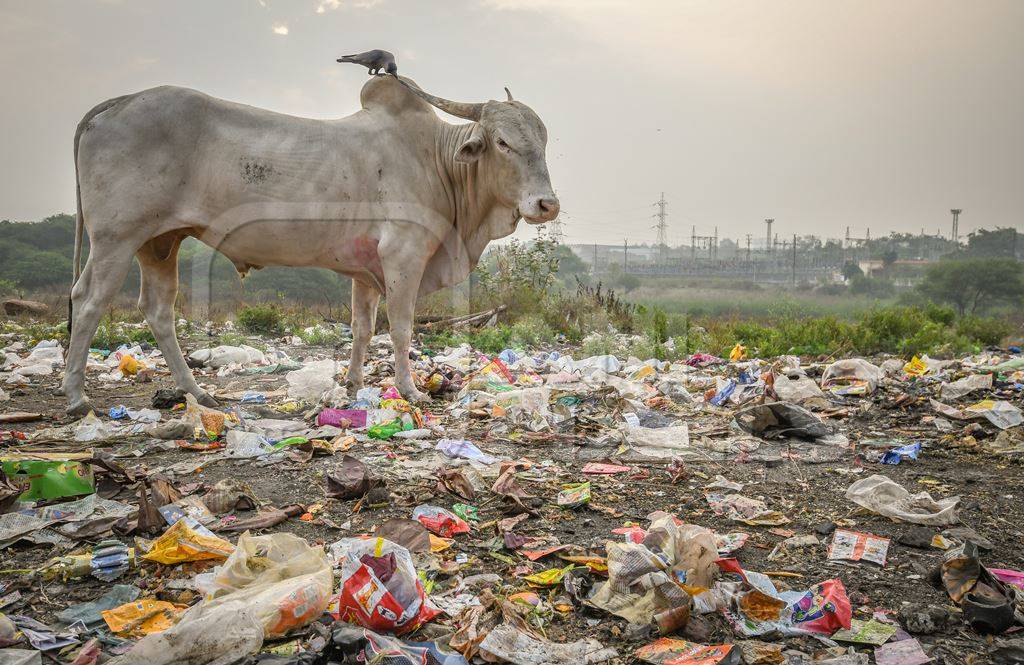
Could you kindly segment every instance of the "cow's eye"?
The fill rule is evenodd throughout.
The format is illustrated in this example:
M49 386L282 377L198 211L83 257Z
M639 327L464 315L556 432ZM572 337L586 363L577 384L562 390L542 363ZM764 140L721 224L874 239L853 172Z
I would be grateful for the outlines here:
M511 147L503 139L499 138L495 141L498 148L506 152L511 152Z

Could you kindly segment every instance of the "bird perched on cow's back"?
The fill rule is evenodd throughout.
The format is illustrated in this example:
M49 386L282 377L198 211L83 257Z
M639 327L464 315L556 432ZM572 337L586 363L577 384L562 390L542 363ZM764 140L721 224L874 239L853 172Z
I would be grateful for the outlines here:
M371 75L383 75L383 73L390 74L397 78L397 66L393 54L387 51L378 49L368 51L357 54L347 55L337 59L338 63L350 63L359 64L367 67Z

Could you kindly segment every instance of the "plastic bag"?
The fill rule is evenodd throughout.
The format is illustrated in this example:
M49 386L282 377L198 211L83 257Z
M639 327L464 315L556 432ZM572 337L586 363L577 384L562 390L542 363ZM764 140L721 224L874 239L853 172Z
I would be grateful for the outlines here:
M200 405L194 395L188 393L185 397L186 403L186 409L183 419L194 428L194 437L198 439L210 438L211 439L219 437L227 427L227 419L225 414L217 410Z
M953 524L957 520L955 507L960 497L952 497L936 501L925 491L913 495L904 488L893 481L880 475L872 475L850 485L846 491L846 498L861 506L881 515L906 522L924 525L939 526Z
M138 637L166 630L175 624L186 607L151 598L142 598L111 609L102 611L101 615L111 632L122 637Z
M225 345L215 347L199 349L188 355L191 360L203 363L205 367L218 368L230 365L251 365L255 364L262 365L267 364L266 356L259 350L247 345L235 346Z
M418 577L409 550L381 537L368 539L352 538L343 539L331 546L331 553L341 566L341 591L332 599L329 611L334 618L357 624L378 632L400 635L414 630L438 615L440 611L429 599Z
M288 632L306 625L321 616L327 607L332 593L333 573L323 549L312 547L303 539L287 532L254 537L245 531L239 538L235 551L222 566L215 569L210 578L203 577L201 587L206 593L202 606L209 610L225 603L242 601L253 609L253 615L262 627L266 638L282 637Z
M315 401L319 399L321 395L335 386L335 376L339 369L338 364L333 360L328 359L307 364L301 369L286 373L285 377L288 384L288 397L293 399Z
M238 430L231 430L227 432L225 456L238 459L260 457L274 452L274 447L261 435L255 432L246 432Z
M237 662L243 655L254 653L262 646L264 637L262 628L254 617L254 608L242 602L220 605L215 611L201 612L202 602L186 612L179 623L166 631L143 638L126 654L108 661L108 665L230 665Z
M821 387L839 395L863 395L873 393L884 376L884 372L878 367L863 359L856 358L841 360L833 363L826 368L821 379Z
M221 560L231 555L234 549L231 543L210 534L206 535L190 527L186 518L176 522L154 541L151 548L142 558L162 564L174 564L188 561Z
M781 374L775 378L773 386L776 394L781 401L798 403L804 400L814 398L823 397L823 393L814 380L805 376L800 376L796 378L791 378L785 374Z
M468 533L471 529L466 522L450 511L440 507L429 505L420 505L413 510L412 518L418 521L434 533L443 537L447 538L457 534Z
M118 369L124 377L137 375L139 371L147 368L146 364L129 354L122 356L118 365Z
M107 439L111 438L117 430L100 420L91 410L86 416L73 425L74 440L78 442L88 442Z

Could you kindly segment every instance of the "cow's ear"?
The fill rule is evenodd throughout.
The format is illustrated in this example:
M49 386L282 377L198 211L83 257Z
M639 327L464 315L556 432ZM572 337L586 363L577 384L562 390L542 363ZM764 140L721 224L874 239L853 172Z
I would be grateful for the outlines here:
M456 151L454 157L455 161L467 164L474 162L480 158L486 148L486 143L483 132L478 123L473 129L469 139L462 143Z

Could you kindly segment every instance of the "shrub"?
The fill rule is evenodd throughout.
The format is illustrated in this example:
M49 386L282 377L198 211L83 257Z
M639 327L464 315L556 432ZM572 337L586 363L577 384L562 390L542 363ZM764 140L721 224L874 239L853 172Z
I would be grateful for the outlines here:
M236 322L241 329L251 334L277 335L283 333L283 316L281 311L276 305L268 304L260 304L243 307L236 313Z
M956 329L957 333L982 345L997 345L1014 332L1014 327L1008 322L999 318L968 316L963 318L956 322Z

